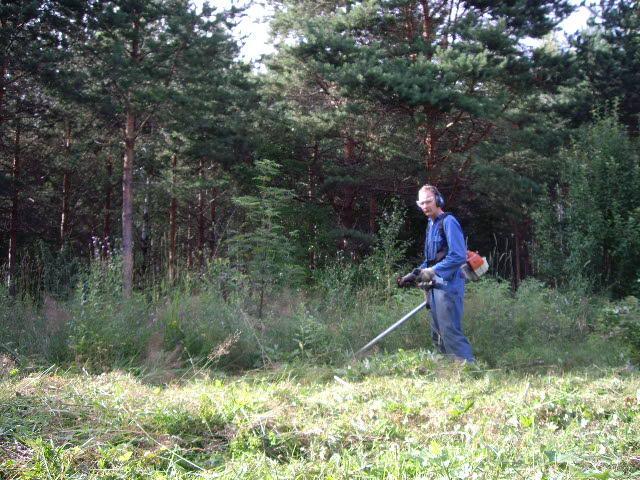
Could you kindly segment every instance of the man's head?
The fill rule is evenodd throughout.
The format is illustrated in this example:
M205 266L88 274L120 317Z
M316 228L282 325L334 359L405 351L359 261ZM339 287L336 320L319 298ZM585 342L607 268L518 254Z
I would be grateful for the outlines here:
M432 219L434 219L443 212L442 208L444 205L444 199L436 187L429 185L424 185L419 191L417 204L424 214Z

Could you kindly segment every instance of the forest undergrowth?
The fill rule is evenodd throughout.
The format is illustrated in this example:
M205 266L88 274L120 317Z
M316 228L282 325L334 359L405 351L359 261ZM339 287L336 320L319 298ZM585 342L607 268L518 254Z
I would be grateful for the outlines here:
M272 287L259 307L259 295L249 277L229 268L225 262L214 263L206 273L183 277L181 283L141 290L128 299L122 297L118 262L97 263L79 280L77 289L63 301L45 293L37 301L27 296L13 298L0 290L0 352L22 366L47 366L54 364L99 373L119 368L141 375L195 366L235 371L258 368L280 362L309 359L319 363L341 364L374 336L423 301L424 295L420 289L401 290L387 281L394 272L377 271L375 264L364 262L359 265L334 264L315 275L312 286L291 288ZM514 368L550 364L566 368L591 365L614 366L637 362L640 349L640 309L634 296L617 301L550 288L531 278L513 292L510 283L491 278L467 286L464 326L478 359L489 367ZM396 332L384 339L375 349L388 350L430 348L429 322L423 310Z

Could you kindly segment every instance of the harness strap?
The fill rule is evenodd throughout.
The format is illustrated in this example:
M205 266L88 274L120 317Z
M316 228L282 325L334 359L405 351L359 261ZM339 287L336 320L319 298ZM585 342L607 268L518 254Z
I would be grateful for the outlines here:
M438 226L441 234L445 239L445 244L442 249L437 252L435 258L432 260L427 262L428 267L432 267L434 265L438 263L445 258L448 252L448 247L446 235L444 231L444 219L451 213L445 212L441 218ZM426 238L428 239L429 234Z

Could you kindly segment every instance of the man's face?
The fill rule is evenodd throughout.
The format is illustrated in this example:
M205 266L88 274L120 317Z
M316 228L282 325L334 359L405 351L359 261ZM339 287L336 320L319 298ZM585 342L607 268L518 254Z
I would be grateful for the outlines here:
M420 191L419 194L417 203L419 207L423 212L427 216L434 217L437 213L437 209L435 199L435 195L430 191Z

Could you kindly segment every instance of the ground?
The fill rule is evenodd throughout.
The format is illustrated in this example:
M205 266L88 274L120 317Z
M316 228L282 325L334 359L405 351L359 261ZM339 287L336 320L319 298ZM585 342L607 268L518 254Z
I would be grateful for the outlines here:
M240 374L185 369L167 385L154 384L158 376L120 372L95 375L52 368L38 372L6 371L0 382L0 478L14 479L67 478L298 478L351 479L355 478L498 479L640 478L640 373L629 367L601 369L595 366L566 372L548 366L508 371L454 363L425 351L399 352L395 354L380 354L342 366L319 366L308 363L287 364Z

